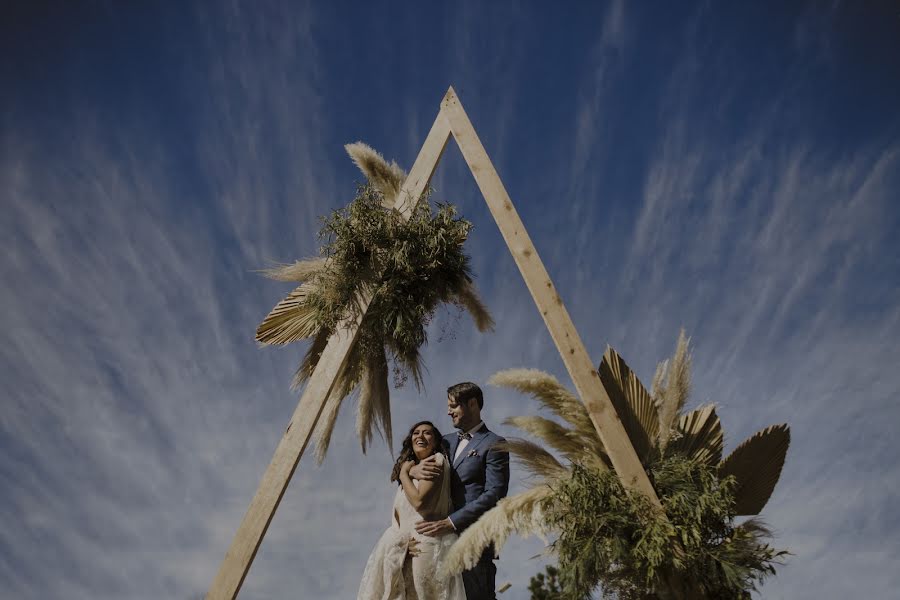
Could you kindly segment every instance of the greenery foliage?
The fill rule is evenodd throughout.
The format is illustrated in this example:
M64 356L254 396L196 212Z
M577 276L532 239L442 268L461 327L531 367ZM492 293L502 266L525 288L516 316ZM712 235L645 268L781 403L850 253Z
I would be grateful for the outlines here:
M355 300L361 289L374 289L374 295L366 313L358 342L364 356L382 352L386 345L395 360L395 383L401 384L409 373L420 384L419 348L427 341L426 328L438 305L446 302L459 304L457 292L471 283L469 259L462 249L471 227L471 222L458 217L455 207L449 204L437 204L434 213L426 197L419 201L408 220L404 220L396 209L383 207L383 195L369 184L359 186L354 201L325 218L319 235L325 241L319 253L328 260L313 279L314 287L307 300L314 313L313 318L322 329L332 331L343 318L356 318L361 308Z
M552 565L547 565L545 569L545 573L539 573L531 577L528 589L531 595L531 600L556 600L560 598L561 590L558 583L558 569Z
M547 513L550 524L560 534L553 545L559 560L560 598L578 600L590 597L600 583L603 597L625 599L653 598L675 582L683 582L687 597L718 598L740 598L773 571L777 560L785 554L770 547L763 539L769 533L755 521L740 526L734 522L734 478L719 479L714 468L700 462L677 454L660 458L649 471L665 511L665 517L643 497L628 495L613 471L573 465L571 475L555 486Z

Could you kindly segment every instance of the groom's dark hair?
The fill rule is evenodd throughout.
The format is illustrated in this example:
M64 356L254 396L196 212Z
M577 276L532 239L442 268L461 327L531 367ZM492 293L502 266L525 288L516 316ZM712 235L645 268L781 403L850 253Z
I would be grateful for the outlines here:
M480 410L484 403L482 390L476 384L469 382L462 382L449 387L447 391L449 397L459 404L465 403L472 398L476 399Z

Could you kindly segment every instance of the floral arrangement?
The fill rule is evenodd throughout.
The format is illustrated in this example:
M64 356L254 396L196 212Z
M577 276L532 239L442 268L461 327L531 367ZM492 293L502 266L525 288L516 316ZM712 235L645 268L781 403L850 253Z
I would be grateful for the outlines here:
M363 143L346 145L348 153L367 178L367 183L358 186L355 198L345 207L324 218L319 235L323 243L317 258L269 268L264 273L273 279L301 284L271 310L257 330L256 339L263 344L284 344L307 339L312 340L291 385L299 389L312 374L331 335L346 321L360 320L359 333L316 427L317 461L323 461L342 400L358 390L357 430L364 453L377 427L390 447L392 443L389 391L389 375L392 370L395 385L402 385L410 376L419 387L423 366L419 349L427 342L427 326L439 306L450 303L470 312L479 331L492 329L493 321L474 288L468 258L462 248L473 225L458 216L454 205L438 204L433 208L426 193L417 203L407 218L395 208L407 173ZM359 301L362 294L372 294L366 311Z
M690 385L691 358L683 331L672 359L659 365L649 393L622 358L610 347L599 365L600 378L661 502L665 515L641 494L628 493L611 467L610 460L582 402L552 376L537 370L519 369L496 373L490 382L531 395L563 423L540 416L515 416L505 421L542 441L564 461L541 445L524 439L510 439L505 446L537 480L529 490L504 499L463 534L451 553L449 569L456 572L470 567L491 541L499 549L511 533L557 536L548 549L558 557L558 567L532 582L536 597L559 585L559 598L584 600L599 588L605 598L745 598L766 577L775 573L775 566L787 553L768 545L769 531L756 516L763 510L780 476L791 436L787 425L773 425L751 436L723 460L724 431L712 404L685 411ZM738 516L752 516L738 523Z

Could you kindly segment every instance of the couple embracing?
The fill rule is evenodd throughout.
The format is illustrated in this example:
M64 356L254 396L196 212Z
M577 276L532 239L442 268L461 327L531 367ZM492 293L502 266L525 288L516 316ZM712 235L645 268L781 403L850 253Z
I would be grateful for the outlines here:
M488 546L474 568L454 576L444 575L441 568L448 551L459 535L507 494L510 474L508 453L493 448L502 438L488 429L480 417L484 402L481 389L473 383L466 382L449 387L447 400L448 412L456 431L444 437L430 421L417 422L407 435L391 475L391 481L398 483L390 526L380 538L368 560L359 589L358 600L495 600L495 582L494 547Z

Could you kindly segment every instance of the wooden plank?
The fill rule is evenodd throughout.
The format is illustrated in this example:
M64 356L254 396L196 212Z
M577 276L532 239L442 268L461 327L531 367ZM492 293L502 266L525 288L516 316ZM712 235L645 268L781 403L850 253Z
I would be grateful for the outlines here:
M371 301L372 293L359 295L360 309L357 319L344 320L329 340L312 375L307 383L297 407L225 556L206 596L206 600L233 600L237 595L292 476L306 448L329 394L357 336L361 320ZM449 125L439 113L399 194L395 205L407 220L417 201L426 188L443 153L450 135Z
M451 131L477 183L527 285L579 394L587 409L615 469L627 489L636 490L650 498L657 506L661 505L620 420L561 299L554 286L511 200L452 87L450 87L442 103L441 114L449 121Z

